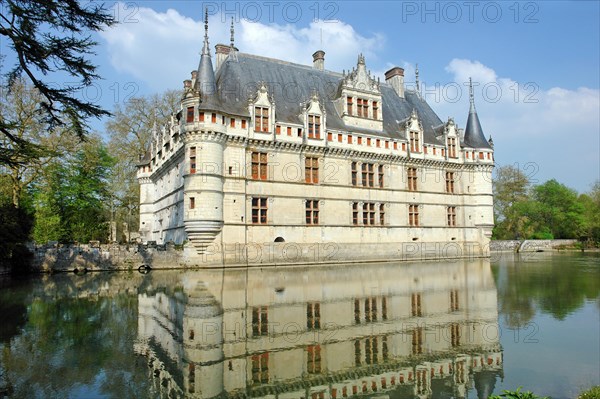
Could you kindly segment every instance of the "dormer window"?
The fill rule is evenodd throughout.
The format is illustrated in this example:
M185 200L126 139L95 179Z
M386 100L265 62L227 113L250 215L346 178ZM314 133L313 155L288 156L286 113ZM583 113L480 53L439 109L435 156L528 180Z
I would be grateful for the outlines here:
M357 100L357 116L367 118L368 116L368 100L359 98Z
M378 103L377 101L373 101L372 103L373 113L373 119L378 119Z
M410 140L410 151L413 152L420 152L420 141L419 132L411 131L409 136Z
M456 158L456 138L452 137L448 137L447 139L448 153L448 157L452 158Z
M269 132L269 109L265 107L255 107L255 117L254 130L257 132Z
M321 125L321 117L317 115L308 115L308 138L315 139L319 139L320 137Z
M347 99L347 114L350 116L354 115L353 114L353 98L350 96L348 96Z

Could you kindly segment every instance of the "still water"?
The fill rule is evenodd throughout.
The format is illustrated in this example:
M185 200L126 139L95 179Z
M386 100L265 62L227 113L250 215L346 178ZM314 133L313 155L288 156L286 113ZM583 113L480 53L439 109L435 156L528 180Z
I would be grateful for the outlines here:
M592 254L549 255L536 253L519 259L511 254L498 259L453 262L385 264L200 271L153 271L149 274L111 273L47 276L25 281L3 281L0 290L0 397L31 398L67 398L250 397L323 399L351 397L428 398L479 398L519 386L556 398L574 397L581 389L600 383L600 257Z

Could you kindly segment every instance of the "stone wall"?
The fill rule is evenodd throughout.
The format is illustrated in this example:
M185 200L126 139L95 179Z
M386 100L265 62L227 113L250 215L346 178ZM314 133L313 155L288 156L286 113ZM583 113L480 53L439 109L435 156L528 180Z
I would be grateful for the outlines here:
M554 250L562 246L572 246L579 241L575 239L562 239L558 240L494 240L490 242L490 251L495 252L503 252L507 251L514 252L530 252Z
M317 265L342 263L421 260L434 261L445 261L453 259L470 259L490 256L487 248L483 248L476 242L432 242L428 243L410 242L382 243L318 243L304 244L289 242L291 243L271 243L233 244L224 246L212 246L202 255L198 255L194 247L188 246L181 250L168 245L164 250L134 246L105 245L94 247L88 245L70 246L45 246L35 248L34 268L42 272L65 271L137 270L144 265L156 269L234 267L261 266Z

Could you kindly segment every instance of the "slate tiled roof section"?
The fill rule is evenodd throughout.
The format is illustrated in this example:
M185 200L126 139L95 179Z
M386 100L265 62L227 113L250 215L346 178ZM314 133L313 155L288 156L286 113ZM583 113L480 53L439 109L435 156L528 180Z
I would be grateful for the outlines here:
M485 138L477 113L475 108L471 81L470 82L470 108L464 135L463 144L466 147L481 149L492 149L489 143Z
M405 98L399 97L390 84L380 83L382 99L383 131L363 129L346 126L334 106L333 101L339 97L338 89L343 76L339 73L269 58L242 53L237 53L237 60L232 60L230 56L221 66L216 74L217 95L210 98L204 98L200 108L208 110L220 110L234 115L249 116L248 108L249 100L254 97L261 83L265 83L275 103L276 121L301 125L302 104L310 100L312 94L315 90L327 113L327 129L377 135L384 137L405 139L404 123L414 110L417 114L424 130L424 142L431 144L444 144L435 137L440 135L439 126L444 124L427 103L414 91L405 90Z

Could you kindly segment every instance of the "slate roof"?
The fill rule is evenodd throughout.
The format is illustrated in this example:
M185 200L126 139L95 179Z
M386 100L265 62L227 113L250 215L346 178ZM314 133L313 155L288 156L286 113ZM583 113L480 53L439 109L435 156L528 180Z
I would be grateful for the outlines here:
M471 98L471 104L463 141L464 141L463 146L474 148L478 148L493 149L489 143L485 138L474 104L473 100Z
M312 67L244 53L237 53L237 61L230 56L223 63L216 74L217 96L203 95L203 103L199 106L204 109L219 110L235 115L248 116L248 100L254 97L261 83L265 83L275 103L276 120L283 123L301 124L302 104L308 101L315 90L326 111L328 129L342 130L357 133L371 134L388 138L399 138L406 139L404 132L404 123L415 109L424 130L424 142L431 144L444 144L435 137L443 133L443 122L423 99L414 91L405 90L405 98L400 98L389 84L382 82L380 86L382 98L383 131L363 129L346 126L334 107L333 101L338 97L338 88L343 76L339 73L325 70L319 70Z

